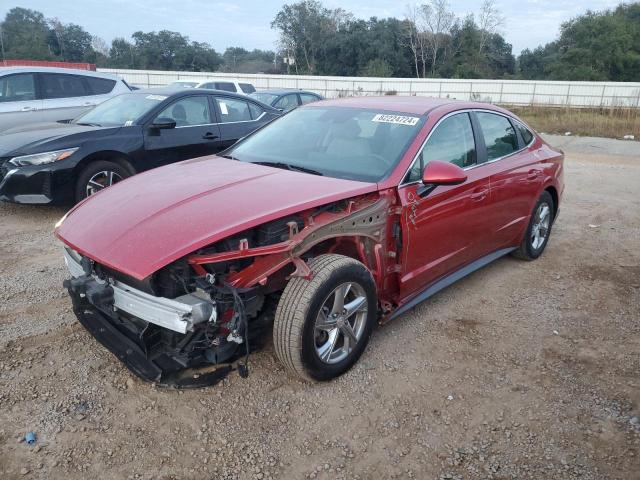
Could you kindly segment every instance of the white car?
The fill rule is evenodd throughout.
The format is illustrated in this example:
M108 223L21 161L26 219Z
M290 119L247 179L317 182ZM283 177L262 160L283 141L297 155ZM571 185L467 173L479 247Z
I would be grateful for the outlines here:
M114 96L131 91L125 81L115 75L75 69L43 67L2 67L0 71L0 133L9 129L26 124L33 123L67 121L75 118L85 111Z
M255 87L252 84L239 82L235 80L212 79L199 83L195 88L211 89L227 91L243 94L247 95L256 91Z
M167 84L167 88L178 88L176 89L185 88L194 88L201 83L199 80L195 81L177 80L179 81L174 81Z

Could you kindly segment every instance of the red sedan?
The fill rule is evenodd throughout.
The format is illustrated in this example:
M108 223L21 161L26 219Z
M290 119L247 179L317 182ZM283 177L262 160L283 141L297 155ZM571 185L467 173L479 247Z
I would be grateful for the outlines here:
M275 352L288 371L307 380L329 380L347 371L360 358L376 322L386 323L462 277L509 253L528 261L539 257L546 247L563 192L563 153L547 145L528 125L507 110L486 104L411 97L371 97L324 101L302 107L249 135L219 156L204 157L162 167L120 182L79 204L60 222L55 232L65 245L65 260L73 277L65 282L80 322L139 376L155 382L186 386L211 384L236 368L244 377L249 352L261 346L272 327Z

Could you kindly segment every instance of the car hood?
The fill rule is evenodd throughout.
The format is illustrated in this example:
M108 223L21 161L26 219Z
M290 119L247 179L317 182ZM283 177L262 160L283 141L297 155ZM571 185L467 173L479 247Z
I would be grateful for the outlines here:
M76 147L78 144L71 144L89 139L114 133L121 127L98 127L65 123L50 122L30 124L4 131L0 137L0 157L21 155L44 152L61 148Z
M56 231L56 235L70 247L101 264L141 280L170 263L196 250L226 237L271 220L306 209L377 190L377 184L337 179L246 163L213 156L199 158L166 166L132 177L94 195L72 209Z

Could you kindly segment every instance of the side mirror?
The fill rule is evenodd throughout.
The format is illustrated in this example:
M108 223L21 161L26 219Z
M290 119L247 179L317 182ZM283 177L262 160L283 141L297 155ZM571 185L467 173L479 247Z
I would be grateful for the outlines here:
M176 121L173 119L166 117L160 117L155 119L151 126L152 128L159 129L172 129L176 127Z
M436 160L428 163L423 171L422 180L423 186L420 187L417 192L419 196L426 196L438 186L443 185L457 185L463 183L467 180L467 176L464 170L455 164Z

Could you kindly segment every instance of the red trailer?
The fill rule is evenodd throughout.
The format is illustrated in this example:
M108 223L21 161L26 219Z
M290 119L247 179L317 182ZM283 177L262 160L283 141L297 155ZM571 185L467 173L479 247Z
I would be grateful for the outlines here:
M24 60L5 60L0 62L0 65L4 67L29 66L50 67L77 69L91 71L96 71L96 65L89 63L75 63L52 61Z

